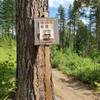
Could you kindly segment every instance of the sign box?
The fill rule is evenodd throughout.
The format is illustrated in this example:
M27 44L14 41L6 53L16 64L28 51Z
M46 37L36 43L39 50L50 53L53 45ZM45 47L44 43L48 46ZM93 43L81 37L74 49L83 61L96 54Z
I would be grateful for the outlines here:
M58 19L52 18L35 18L34 21L34 30L35 34L34 32L35 37L34 35L34 41L35 45L46 45L59 44L59 34L58 23Z

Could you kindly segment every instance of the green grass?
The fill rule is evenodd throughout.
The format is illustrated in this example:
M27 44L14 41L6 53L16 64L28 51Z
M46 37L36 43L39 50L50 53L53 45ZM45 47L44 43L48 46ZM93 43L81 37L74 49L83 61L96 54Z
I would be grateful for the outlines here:
M16 48L15 44L16 46L15 40L10 39L8 38L4 39L0 38L0 61L3 61L8 58L9 54L10 55L14 58L16 58Z

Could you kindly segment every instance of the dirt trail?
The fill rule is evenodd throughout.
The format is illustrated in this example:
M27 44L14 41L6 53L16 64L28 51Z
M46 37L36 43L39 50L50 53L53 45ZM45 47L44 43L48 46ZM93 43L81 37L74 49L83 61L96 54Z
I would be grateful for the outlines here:
M64 75L59 71L55 69L54 68L52 72L53 74L53 79L55 90L56 100L100 100L100 96L99 95L95 95L93 91L90 89L88 89L90 88L82 83L82 82L74 80L75 79L70 78L65 75Z

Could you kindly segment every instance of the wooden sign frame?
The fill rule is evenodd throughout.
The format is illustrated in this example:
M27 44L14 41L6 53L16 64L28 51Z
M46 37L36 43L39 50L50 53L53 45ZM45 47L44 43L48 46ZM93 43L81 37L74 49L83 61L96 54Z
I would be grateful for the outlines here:
M59 32L58 23L58 19L52 18L35 18L34 21L34 29L35 35L34 33L35 37L34 35L34 41L35 45L46 45L59 44Z

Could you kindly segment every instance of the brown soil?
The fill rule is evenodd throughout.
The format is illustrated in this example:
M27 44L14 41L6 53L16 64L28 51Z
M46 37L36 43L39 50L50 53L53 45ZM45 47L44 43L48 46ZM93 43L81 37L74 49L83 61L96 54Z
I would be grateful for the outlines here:
M79 81L69 77L63 74L59 71L55 69L54 68L52 72L53 74L54 89L55 90L56 100L100 100L100 96L98 95L86 85Z

